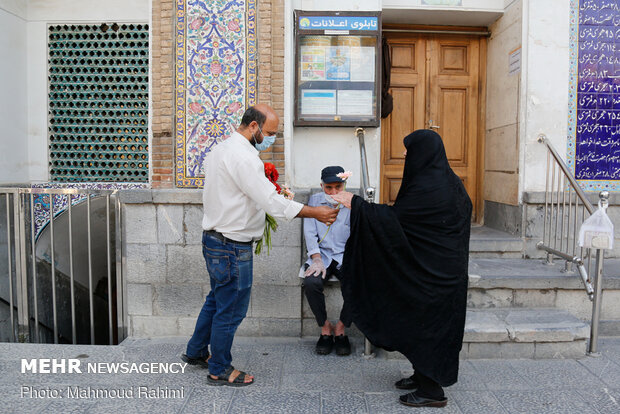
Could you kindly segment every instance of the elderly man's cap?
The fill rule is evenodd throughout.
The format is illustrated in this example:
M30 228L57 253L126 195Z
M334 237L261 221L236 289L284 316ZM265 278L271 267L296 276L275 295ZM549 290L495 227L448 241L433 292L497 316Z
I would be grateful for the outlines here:
M321 178L322 182L327 183L338 183L345 181L336 175L344 172L343 168L339 166L329 166L324 168L321 172Z

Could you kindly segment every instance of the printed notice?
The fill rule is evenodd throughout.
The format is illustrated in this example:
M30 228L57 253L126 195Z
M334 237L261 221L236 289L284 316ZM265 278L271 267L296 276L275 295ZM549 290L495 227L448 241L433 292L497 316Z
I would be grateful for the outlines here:
M336 90L329 90L309 89L301 91L301 114L306 115L335 114L336 112Z
M521 68L521 54L522 50L520 46L518 48L514 50L509 53L509 67L508 74L510 75L514 75L520 72Z
M302 46L300 49L301 59L301 81L325 80L325 50L321 47Z
M375 82L375 47L353 47L351 50L351 62L350 79L351 81L370 82Z
M369 116L373 116L373 98L372 100L373 90L338 90L338 115L345 116L358 115Z
M326 79L331 80L350 81L350 68L351 64L350 47L336 46L326 48L327 57L326 68Z

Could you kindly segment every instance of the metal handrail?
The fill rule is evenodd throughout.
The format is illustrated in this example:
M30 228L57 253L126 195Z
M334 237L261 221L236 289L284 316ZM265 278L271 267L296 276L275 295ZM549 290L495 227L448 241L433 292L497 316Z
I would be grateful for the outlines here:
M572 188L583 203L586 208L591 215L594 211L594 208L590 202L587 196L571 173L568 167L564 162L544 133L538 136L538 142L544 144L547 148L549 152L553 157L569 182ZM547 165L549 166L549 162Z
M593 302L589 353L594 355L597 351L598 333L600 316L601 302L603 259L603 249L595 249L595 273L592 281L592 249L577 248L579 228L585 219L587 210L589 215L596 211L587 196L553 146L544 134L539 134L538 141L547 147L547 159L544 220L542 241L537 243L537 249L547 252L547 263L552 264L554 256L565 260L565 271L570 270L570 265L575 264L589 298ZM607 208L609 195L608 191L601 191L599 195L599 203L603 208Z
M361 163L361 169L362 173L361 175L363 196L365 200L369 202L374 203L375 195L375 188L370 186L370 182L369 178L367 158L365 144L365 132L363 128L356 128L356 135L358 139L360 147Z
M374 203L375 193L375 188L370 186L367 158L365 144L365 132L363 128L357 128L355 132L359 142L361 161L361 187L362 195L367 202ZM365 337L364 356L367 358L371 358L375 355L372 351L372 345L369 340Z

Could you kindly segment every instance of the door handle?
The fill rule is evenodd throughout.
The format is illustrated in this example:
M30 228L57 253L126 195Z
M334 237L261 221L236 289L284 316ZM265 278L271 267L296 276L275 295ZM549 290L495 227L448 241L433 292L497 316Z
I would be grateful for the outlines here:
M429 120L429 129L438 129L441 127L437 125L433 125L433 120Z

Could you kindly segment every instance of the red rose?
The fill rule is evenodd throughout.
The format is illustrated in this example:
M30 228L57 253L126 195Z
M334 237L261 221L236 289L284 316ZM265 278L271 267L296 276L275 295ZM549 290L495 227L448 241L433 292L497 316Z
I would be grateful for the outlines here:
M278 193L280 193L281 189L281 188L277 183L278 177L279 179L279 174L276 168L272 163L266 162L265 164L264 162L264 167L265 175L271 183L275 186Z

